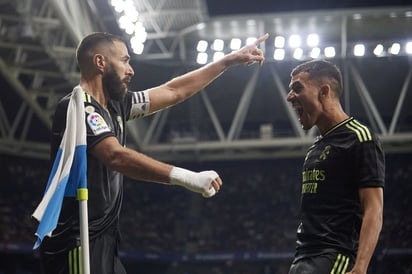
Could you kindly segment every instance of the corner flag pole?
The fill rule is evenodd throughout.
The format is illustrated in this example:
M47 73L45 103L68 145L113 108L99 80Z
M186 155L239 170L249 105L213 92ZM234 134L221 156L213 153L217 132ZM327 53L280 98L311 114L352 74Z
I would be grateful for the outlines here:
M79 201L79 206L80 228L81 251L82 259L82 264L83 274L90 274L90 270L89 247L89 242L88 219L88 209L87 205L88 195L88 188L79 188L77 191L77 198Z

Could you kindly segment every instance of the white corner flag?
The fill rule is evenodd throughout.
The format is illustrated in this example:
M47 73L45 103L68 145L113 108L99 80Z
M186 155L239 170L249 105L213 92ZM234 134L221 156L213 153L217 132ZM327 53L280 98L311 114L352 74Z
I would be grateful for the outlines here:
M55 158L54 163L48 181L45 193L40 203L34 212L32 216L40 222L36 232L37 240L33 248L34 249L38 248L45 236L51 236L54 229L56 228L60 213L64 196L75 197L77 192L77 198L80 204L80 220L81 240L83 260L83 267L89 267L88 229L87 206L87 178L86 174L87 168L87 157L86 151L87 147L84 102L84 92L80 86L76 86L73 90L67 109L66 126L61 143ZM87 270L82 273L89 273Z

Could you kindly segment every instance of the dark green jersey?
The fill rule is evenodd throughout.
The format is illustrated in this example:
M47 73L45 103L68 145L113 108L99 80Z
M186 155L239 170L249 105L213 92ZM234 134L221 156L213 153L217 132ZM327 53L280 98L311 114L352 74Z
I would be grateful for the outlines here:
M302 174L301 221L297 231L297 250L296 259L312 255L316 255L333 250L355 257L357 249L362 217L362 211L359 198L359 188L370 187L384 187L385 164L384 153L377 137L366 127L353 118L349 118L332 128L323 136L318 138L309 149L304 162Z

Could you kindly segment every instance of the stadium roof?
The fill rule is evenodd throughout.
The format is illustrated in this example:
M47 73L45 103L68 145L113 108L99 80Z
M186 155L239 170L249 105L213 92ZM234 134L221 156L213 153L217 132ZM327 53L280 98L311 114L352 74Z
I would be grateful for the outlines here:
M294 48L283 46L284 60L275 60L275 37L280 36L287 40L293 35L299 35L303 43L309 34L318 34L320 58L329 58L325 56L325 47L333 47L336 54L329 59L341 67L345 80L343 103L346 111L371 126L381 137L388 152L412 152L412 120L411 55L406 52L406 44L412 40L412 6L383 3L376 7L329 7L319 3L316 9L300 10L296 0L289 3L295 8L288 10L283 6L274 6L273 1L248 7L242 0L224 10L226 4L216 5L216 1L158 0L134 0L134 4L147 34L142 54L133 56L132 64L136 73L130 89L139 90L160 84L175 76L200 66L197 62L197 45L200 39L207 42L208 62L216 50L211 46L216 38L224 43L223 53L230 52L228 46L232 38L237 38L244 44L246 39L268 32L271 36L263 46L267 59L263 66L238 67L230 69L202 92L186 102L150 117L128 123L129 146L160 159L169 161L247 159L256 158L291 157L302 155L317 133L313 130L305 132L300 128L295 114L285 102L290 70L299 63L310 58L312 47L301 46L302 56L296 60ZM52 115L58 99L71 90L78 81L79 75L74 56L76 45L85 34L95 31L106 31L130 38L118 25L119 14L114 10L109 0L68 1L52 0L11 1L0 1L0 155L17 155L25 157L48 158L48 142ZM363 43L365 56L354 56L354 46ZM380 44L383 50L379 55L373 52ZM397 43L400 52L393 52Z

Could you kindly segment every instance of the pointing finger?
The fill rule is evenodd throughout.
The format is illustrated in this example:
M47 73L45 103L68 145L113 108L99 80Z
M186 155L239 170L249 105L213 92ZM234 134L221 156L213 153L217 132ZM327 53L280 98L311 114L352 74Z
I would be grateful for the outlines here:
M258 38L254 43L255 46L258 46L259 45L266 40L269 36L269 35L267 32L266 34Z

